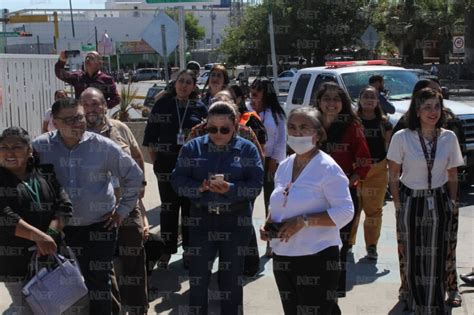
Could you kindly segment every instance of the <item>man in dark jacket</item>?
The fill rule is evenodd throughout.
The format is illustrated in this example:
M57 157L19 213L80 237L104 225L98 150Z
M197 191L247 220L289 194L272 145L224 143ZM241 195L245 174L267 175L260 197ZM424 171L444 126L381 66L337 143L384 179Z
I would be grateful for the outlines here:
M72 72L65 69L65 66L67 62L67 57L64 50L60 54L59 59L55 65L55 73L57 78L73 86L75 90L75 98L78 99L84 90L89 87L94 87L102 91L106 99L108 109L112 108L120 103L121 100L115 83L112 77L101 71L102 63L102 58L99 53L94 51L87 53L85 60L84 67L85 70L74 71Z

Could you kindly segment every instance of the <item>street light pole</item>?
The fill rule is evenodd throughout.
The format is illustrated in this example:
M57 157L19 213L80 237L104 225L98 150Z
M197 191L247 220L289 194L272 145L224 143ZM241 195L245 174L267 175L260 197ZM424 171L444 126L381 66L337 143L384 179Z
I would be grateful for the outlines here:
M71 23L72 29L72 33L74 39L75 37L74 21L73 19L72 4L72 0L69 0L70 10Z

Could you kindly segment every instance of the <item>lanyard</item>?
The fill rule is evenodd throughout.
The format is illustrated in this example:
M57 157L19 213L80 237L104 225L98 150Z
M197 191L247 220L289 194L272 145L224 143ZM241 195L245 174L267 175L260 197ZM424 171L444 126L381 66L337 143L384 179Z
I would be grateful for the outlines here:
M427 163L428 175L428 189L431 190L432 178L432 170L434 163L436 153L437 143L437 136L436 134L433 140L433 144L429 155L428 152L422 133L420 129L418 129L418 133L421 144L426 162Z
M189 103L189 99L187 102L184 113L182 119L181 118L180 112L179 109L179 104L177 99L175 99L177 112L179 125L179 132L181 135L183 128L182 130L184 122L188 107Z
M33 201L36 205L40 207L41 205L39 190L39 183L37 179L31 178L28 183L24 181L22 182L27 189L28 192Z

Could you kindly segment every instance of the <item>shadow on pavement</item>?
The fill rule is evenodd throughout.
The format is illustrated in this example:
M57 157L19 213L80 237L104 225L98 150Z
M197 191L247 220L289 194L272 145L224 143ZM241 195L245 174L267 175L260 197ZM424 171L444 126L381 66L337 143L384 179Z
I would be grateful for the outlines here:
M347 271L347 291L351 291L355 285L361 285L371 283L377 280L377 278L385 276L389 274L391 270L384 269L381 272L377 267L376 262L372 261L362 258L356 263L354 263L354 259L348 256Z

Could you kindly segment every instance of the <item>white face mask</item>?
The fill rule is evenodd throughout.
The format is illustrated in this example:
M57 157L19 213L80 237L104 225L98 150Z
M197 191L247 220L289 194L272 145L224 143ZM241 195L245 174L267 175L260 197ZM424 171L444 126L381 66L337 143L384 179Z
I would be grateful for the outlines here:
M305 153L311 150L316 146L313 142L313 136L307 136L297 137L288 135L287 143L289 146L295 153L300 155Z

